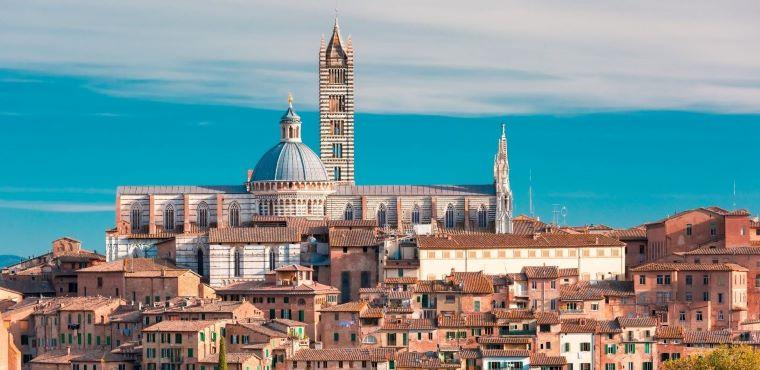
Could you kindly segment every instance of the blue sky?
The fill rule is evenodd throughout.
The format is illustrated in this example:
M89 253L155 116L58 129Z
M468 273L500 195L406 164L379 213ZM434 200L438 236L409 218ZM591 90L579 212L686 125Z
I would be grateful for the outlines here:
M532 171L537 214L549 221L553 203L567 206L569 224L602 223L618 226L635 225L689 207L708 205L733 206L732 185L736 180L736 205L760 213L760 177L756 173L760 127L760 60L760 28L753 16L760 8L757 2L736 2L731 7L705 2L586 2L567 8L554 2L486 2L475 10L454 2L340 3L343 35L351 34L357 51L357 173L360 184L439 183L489 183L501 122L506 122L517 213L527 213L528 172ZM316 56L320 34L330 32L334 2L223 2L214 7L202 1L106 3L82 0L63 3L48 1L7 1L0 16L0 155L0 253L28 255L47 250L52 239L65 234L83 240L88 247L103 251L104 230L113 226L114 189L121 184L239 184L262 153L277 141L277 120L285 107L287 91L294 91L296 108L305 120L305 142L316 148Z

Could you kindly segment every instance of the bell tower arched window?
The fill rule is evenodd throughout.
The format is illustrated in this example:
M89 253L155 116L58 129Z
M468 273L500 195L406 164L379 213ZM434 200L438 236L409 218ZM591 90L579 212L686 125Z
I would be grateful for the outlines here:
M344 220L353 220L354 218L354 210L352 204L348 203L345 208L344 213Z
M228 214L229 222L229 226L234 227L239 227L240 225L240 207L238 203L236 202L232 202L229 208L229 216Z
M208 215L209 217L209 208L207 203L202 202L197 205L197 223L198 227L203 228L207 228L209 224Z
M133 203L130 208L130 225L133 233L140 231L141 225L141 214L142 208L139 203Z
M165 207L164 212L164 218L163 223L165 231L166 230L174 230L175 226L175 212L173 204L169 204Z
M387 225L387 208L385 204L380 204L377 211L377 218L378 226L381 227L386 227Z
M419 206L415 204L411 214L411 220L412 224L416 225L420 223L420 210Z
M453 228L455 225L455 221L454 208L452 204L449 204L446 209L445 216L445 227L448 228Z
M485 207L482 204L477 213L478 219L478 226L479 228L483 228L487 227L487 211Z

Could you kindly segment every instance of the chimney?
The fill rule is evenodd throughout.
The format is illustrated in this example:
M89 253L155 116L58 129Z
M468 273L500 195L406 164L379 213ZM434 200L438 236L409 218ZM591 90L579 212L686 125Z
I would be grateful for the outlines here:
M253 176L254 170L252 169L248 169L247 172L247 182L251 182Z
M598 245L599 244L599 240L598 236L596 237L595 238L595 245Z
M66 347L67 353L67 355L70 355L71 353L71 347L69 346Z

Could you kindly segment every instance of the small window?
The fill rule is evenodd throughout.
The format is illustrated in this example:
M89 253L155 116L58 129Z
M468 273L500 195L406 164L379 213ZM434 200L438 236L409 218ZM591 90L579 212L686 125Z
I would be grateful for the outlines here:
M691 236L692 234L692 224L687 224L686 227L686 236Z
M696 314L696 321L703 321L703 312L701 311L697 311Z
M342 176L341 167L336 166L333 168L333 172L335 181L340 181L342 180Z
M481 228L486 228L487 226L487 211L484 205L481 205L481 206L478 211L478 227Z
M419 206L415 204L411 214L411 220L412 224L416 225L420 223L420 210Z

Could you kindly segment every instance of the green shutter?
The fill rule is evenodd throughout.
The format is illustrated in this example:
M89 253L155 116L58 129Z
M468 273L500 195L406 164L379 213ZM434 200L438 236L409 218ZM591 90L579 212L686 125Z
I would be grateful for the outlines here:
M106 338L106 345L109 345L110 347L111 343L111 337L109 336L104 337Z
M93 334L89 333L87 335L87 345L92 345L92 335Z

